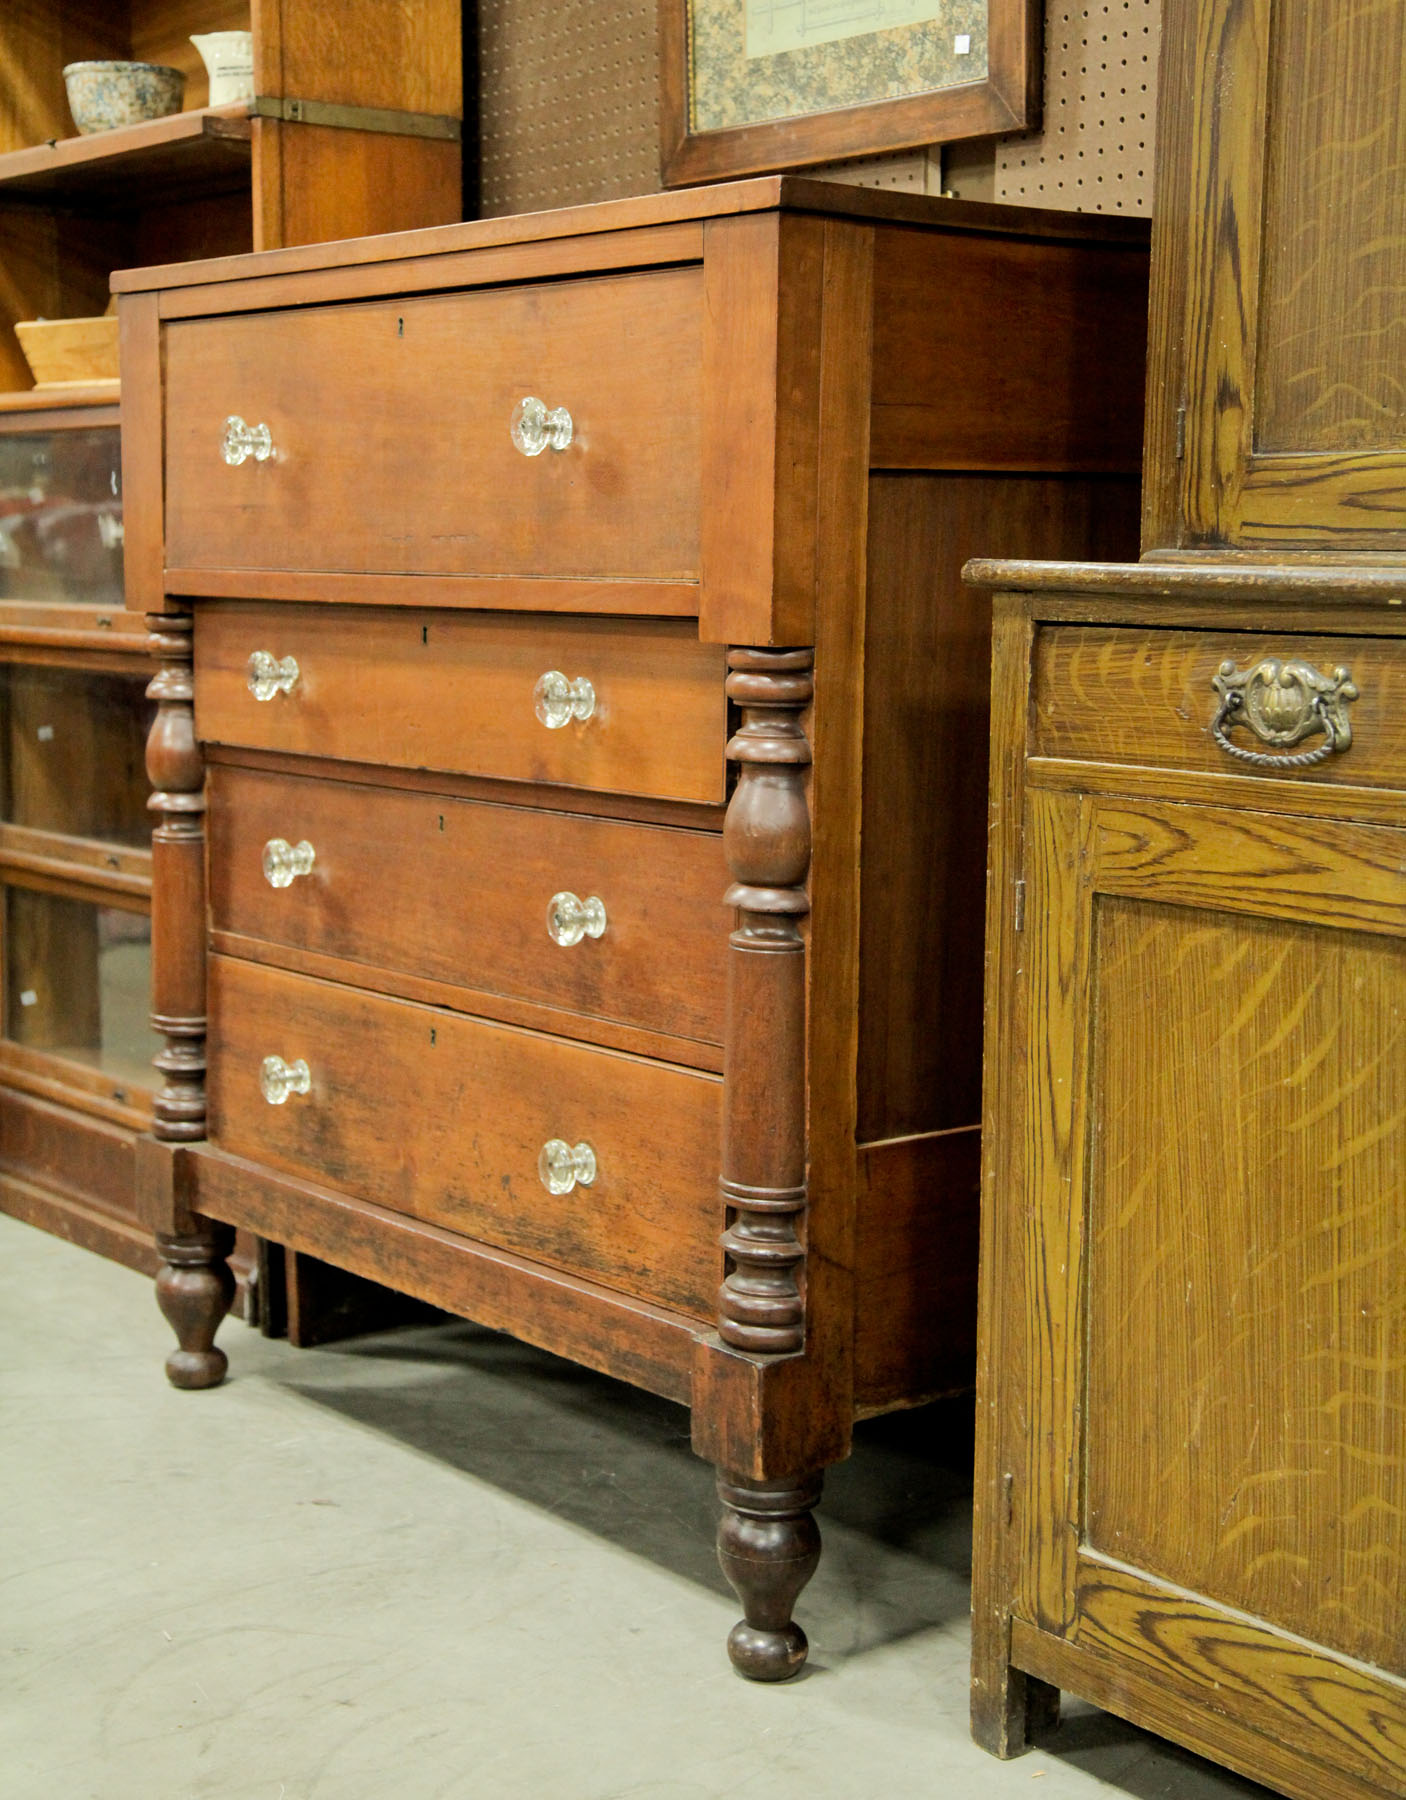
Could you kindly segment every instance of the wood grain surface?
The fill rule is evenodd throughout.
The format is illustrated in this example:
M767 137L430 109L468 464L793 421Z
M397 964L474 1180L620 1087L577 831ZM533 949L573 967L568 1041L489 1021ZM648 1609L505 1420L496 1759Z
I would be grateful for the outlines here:
M211 1141L232 1153L319 1182L386 1208L602 1281L622 1291L706 1318L721 1269L716 1179L721 1085L718 1079L216 956L210 962ZM600 1165L595 1184L552 1197L537 1176L538 1153L552 1138L590 1142ZM274 1107L260 1093L259 1072L265 1056L308 1061L313 1090Z
M680 1038L722 1042L725 868L718 836L354 785L219 767L210 782L211 916L213 927L287 946L451 983L489 998L500 993L579 1015L575 1031L590 1039L594 1018L626 1022ZM563 891L602 899L608 919L604 936L562 948L549 937L546 921L552 895ZM273 838L313 843L316 859L312 873L276 891L261 872L264 844Z
M1366 1663L1406 1676L1399 1596L1406 1576L1406 1347L1400 1343L1406 1210L1381 1203L1396 1188L1406 1149L1406 959L1399 941L1275 918L1231 917L1200 907L1119 898L1100 901L1095 930L1098 1027L1093 1050L1088 1284L1093 1327L1088 1338L1085 1535L1090 1548ZM1261 906L1277 908L1273 875L1258 876Z
M698 573L700 275L683 268L557 284L171 323L166 329L168 565L195 568L289 567L322 571L685 577ZM508 433L515 406L527 395L570 410L576 432L567 450L526 457ZM227 467L219 450L226 417L269 425L276 449L271 460Z
M1293 780L1308 788L1337 785L1401 787L1406 781L1406 645L1385 639L1099 628L1092 626L1042 634L1037 652L1034 702L1035 754L1161 765L1266 780ZM1224 660L1245 672L1268 658L1305 661L1327 678L1343 666L1359 692L1345 709L1352 733L1352 745L1312 768L1293 771L1247 764L1226 754L1209 731L1221 701L1212 681ZM1240 748L1262 752L1268 749L1248 728L1237 727L1228 735ZM1297 753L1323 745L1320 733L1293 747Z
M200 607L197 619L197 730L202 739L260 749L714 803L723 799L725 726L722 650L701 644L687 626L514 616L301 606L211 604ZM552 670L591 680L597 697L593 716L552 731L535 718L533 691L539 676ZM296 659L301 674L293 691L259 703L247 690L248 657L257 649Z

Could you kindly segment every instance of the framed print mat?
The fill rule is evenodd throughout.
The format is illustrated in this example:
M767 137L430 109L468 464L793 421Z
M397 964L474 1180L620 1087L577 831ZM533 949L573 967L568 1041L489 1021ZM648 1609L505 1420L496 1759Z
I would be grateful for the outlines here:
M1039 0L659 0L662 71L661 166L665 185L772 171L925 144L1027 129L1039 121Z

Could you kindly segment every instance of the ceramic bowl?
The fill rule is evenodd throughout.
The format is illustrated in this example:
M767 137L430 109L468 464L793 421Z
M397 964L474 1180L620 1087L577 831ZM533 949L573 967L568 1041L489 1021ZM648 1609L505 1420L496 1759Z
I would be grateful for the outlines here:
M88 61L71 64L63 69L70 110L80 133L84 135L130 125L181 111L186 76L180 70L168 66L122 61Z
M118 320L112 315L94 317L20 322L14 328L37 385L47 386L63 383L84 383L118 378Z

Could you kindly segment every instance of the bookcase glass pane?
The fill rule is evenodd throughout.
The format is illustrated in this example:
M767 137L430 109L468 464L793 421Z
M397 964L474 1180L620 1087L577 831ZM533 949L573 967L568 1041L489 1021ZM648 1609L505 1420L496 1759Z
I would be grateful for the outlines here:
M6 823L136 846L149 843L151 828L143 751L154 708L144 697L146 678L14 664L0 668L0 816Z
M162 1044L150 1028L151 924L146 915L53 894L12 886L5 889L4 927L6 1036L16 1044L86 1064L135 1087L150 1089L157 1083L151 1060Z
M0 600L89 605L119 609L123 606L122 511L118 428L111 427L0 434Z

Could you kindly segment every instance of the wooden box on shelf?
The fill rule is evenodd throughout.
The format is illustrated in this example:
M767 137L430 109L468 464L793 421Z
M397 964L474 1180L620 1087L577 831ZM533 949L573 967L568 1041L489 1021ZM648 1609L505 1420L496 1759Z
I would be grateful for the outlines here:
M1115 552L1134 537L1147 256L1139 225L770 180L374 241L360 255L311 250L120 278L124 343L160 398L126 440L130 594L157 617L167 672L152 748L166 820L153 863L158 1008L171 1042L143 1167L181 1385L216 1382L227 1229L239 1224L691 1405L695 1447L720 1469L723 1562L748 1612L731 1645L739 1668L765 1679L793 1674L806 1650L790 1611L817 1553L810 1510L857 1417L923 1399L971 1377L988 613L958 577L976 545ZM208 917L199 795L209 794Z

